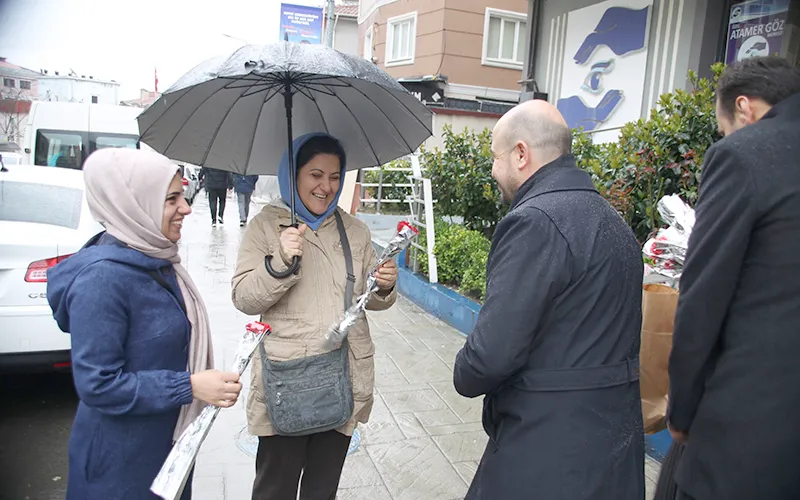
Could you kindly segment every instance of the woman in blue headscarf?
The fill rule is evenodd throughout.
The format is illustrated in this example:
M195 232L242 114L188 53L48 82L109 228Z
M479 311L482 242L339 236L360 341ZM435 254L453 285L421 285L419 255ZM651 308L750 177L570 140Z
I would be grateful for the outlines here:
M279 166L281 199L265 207L248 225L243 236L232 283L232 300L237 309L249 315L257 315L272 326L273 333L263 342L268 358L275 361L286 361L323 354L330 351L325 342L325 334L343 312L347 278L345 254L335 212L341 217L352 256L353 273L355 277L354 297L365 292L366 276L377 261L368 226L337 207L346 168L346 157L341 142L326 134L309 134L294 140L296 174L295 193L290 192L288 156L285 152ZM374 347L366 319L362 317L349 331L348 339L350 380L353 394L353 411L348 421L338 429L302 436L279 435L269 416L263 387L260 355L257 351L252 363L251 384L247 399L248 429L259 438L253 500L295 500L299 489L301 500L334 500L351 436L357 423L367 421L373 404L374 372ZM380 268L376 276L380 288L367 305L369 310L384 310L396 301L397 265L391 260ZM275 278L266 271L266 256L272 256L271 265L277 271L286 271L294 256L302 256L299 271L284 278ZM291 195L295 197L296 212L301 223L298 228L291 227L290 210Z

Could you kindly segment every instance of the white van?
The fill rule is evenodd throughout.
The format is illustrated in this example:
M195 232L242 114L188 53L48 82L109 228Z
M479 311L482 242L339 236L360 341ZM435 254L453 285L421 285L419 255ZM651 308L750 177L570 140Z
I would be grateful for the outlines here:
M84 161L93 151L107 147L118 147L139 148L139 130L136 118L143 111L141 108L99 104L35 101L31 105L31 109L26 122L23 146L27 164L81 169Z

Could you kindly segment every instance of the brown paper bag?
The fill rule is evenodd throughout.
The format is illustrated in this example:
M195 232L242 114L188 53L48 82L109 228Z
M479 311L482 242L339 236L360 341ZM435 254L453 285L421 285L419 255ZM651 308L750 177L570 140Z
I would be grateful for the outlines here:
M640 386L644 427L645 433L654 433L666 428L665 419L669 386L668 363L672 345L673 329L679 294L677 290L663 284L645 284L643 288L642 309L643 317L641 333L640 364Z

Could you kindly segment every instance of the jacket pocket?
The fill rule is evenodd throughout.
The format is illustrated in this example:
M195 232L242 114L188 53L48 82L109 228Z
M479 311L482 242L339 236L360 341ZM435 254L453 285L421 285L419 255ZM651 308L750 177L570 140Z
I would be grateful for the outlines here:
M353 390L354 401L362 402L369 401L373 396L375 372L374 371L374 356L375 352L374 345L369 339L363 340L359 339L358 341L350 342L350 362L351 368L350 373Z
M85 465L85 476L88 484L94 483L102 479L107 473L112 462L110 458L107 441L104 437L104 427L101 425L96 425L93 430L89 445L87 457L87 461Z

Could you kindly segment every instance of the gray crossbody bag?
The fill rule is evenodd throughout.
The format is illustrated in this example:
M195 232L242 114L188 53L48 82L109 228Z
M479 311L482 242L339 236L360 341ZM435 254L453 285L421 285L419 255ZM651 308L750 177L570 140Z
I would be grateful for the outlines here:
M354 404L349 362L349 346L346 337L340 348L327 353L286 361L273 361L268 359L263 343L259 344L261 359L263 389L272 426L279 436L300 436L333 430L347 423L352 416ZM345 311L352 301L355 280L351 250L341 216L336 210L334 213L346 263Z

